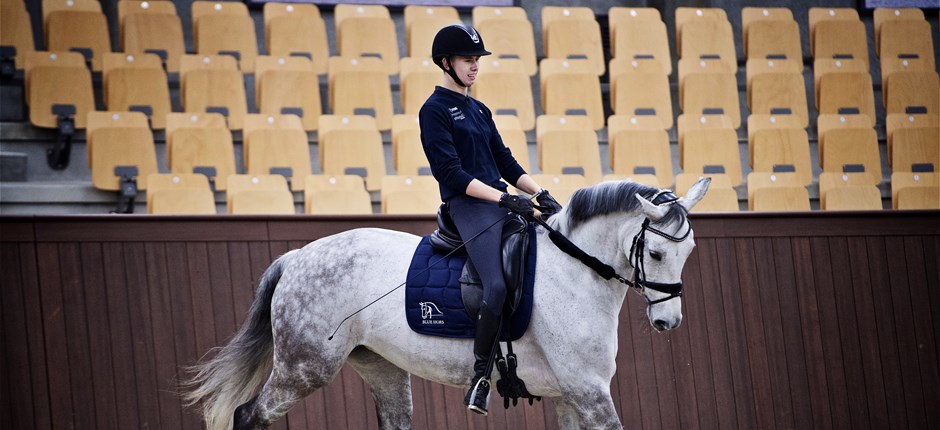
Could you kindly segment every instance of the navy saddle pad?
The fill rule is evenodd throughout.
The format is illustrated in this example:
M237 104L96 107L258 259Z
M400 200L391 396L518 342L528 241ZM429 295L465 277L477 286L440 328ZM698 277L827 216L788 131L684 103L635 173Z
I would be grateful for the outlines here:
M408 323L415 332L428 335L452 338L474 338L476 319L467 314L461 294L461 287L458 281L467 258L466 255L453 255L448 257L435 251L430 245L429 236L424 236L418 245L408 271L405 298L405 310ZM501 337L502 341L519 339L527 329L531 315L536 256L536 240L533 226L530 224L530 237L523 286L523 292L517 312L511 317L509 330L504 329Z

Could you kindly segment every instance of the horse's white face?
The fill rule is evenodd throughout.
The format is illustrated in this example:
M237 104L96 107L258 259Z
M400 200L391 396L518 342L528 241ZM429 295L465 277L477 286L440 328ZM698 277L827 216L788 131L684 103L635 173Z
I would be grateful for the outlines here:
M645 235L646 245L642 255L646 281L662 284L674 284L681 283L681 275L685 263L695 246L694 235L688 222L672 222L666 225L655 224L668 212L670 204L678 204L689 210L705 196L711 178L702 178L693 185L685 196L673 203L656 206L644 198L636 196L641 202L643 211L651 221L653 227L675 238L681 238L689 228L689 235L680 242L649 232ZM682 319L681 297L676 297L656 303L652 303L666 298L670 295L650 288L643 288L639 291L651 303L647 308L647 315L652 326L659 331L669 330L678 327ZM637 225L628 236L625 251L630 249L633 236L640 230Z

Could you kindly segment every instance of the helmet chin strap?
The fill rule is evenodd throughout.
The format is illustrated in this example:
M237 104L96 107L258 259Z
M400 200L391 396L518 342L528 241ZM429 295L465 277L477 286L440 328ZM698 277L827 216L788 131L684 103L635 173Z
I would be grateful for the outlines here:
M468 86L462 82L462 81L458 76L455 71L451 59L453 57L446 57L445 59L450 67L442 67L447 74L454 80L457 85L463 88L467 88Z

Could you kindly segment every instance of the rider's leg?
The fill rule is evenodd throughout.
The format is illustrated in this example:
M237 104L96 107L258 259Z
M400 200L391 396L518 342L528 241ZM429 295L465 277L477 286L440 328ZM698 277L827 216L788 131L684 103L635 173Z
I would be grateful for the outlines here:
M465 400L469 410L486 415L486 410L489 392L489 376L486 372L496 338L506 293L505 281L503 277L501 254L501 237L507 211L494 203L462 196L450 200L450 213L464 240L470 239L485 229L483 233L467 243L467 252L481 278L484 290L474 345L474 377Z

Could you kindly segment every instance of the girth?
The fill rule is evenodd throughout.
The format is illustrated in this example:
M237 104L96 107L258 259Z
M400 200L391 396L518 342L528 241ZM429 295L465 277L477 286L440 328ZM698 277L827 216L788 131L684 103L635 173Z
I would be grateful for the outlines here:
M529 240L527 224L521 216L509 215L503 227L501 251L502 265L507 292L504 308L504 312L508 317L516 311L522 296L526 256ZM446 203L442 203L437 213L438 227L429 237L431 245L437 252L447 254L460 247L464 243L451 217ZM475 318L478 313L483 294L483 287L478 273L473 265L472 260L468 258L460 277L461 293L465 309L469 315ZM459 250L454 254L466 254L465 248Z

